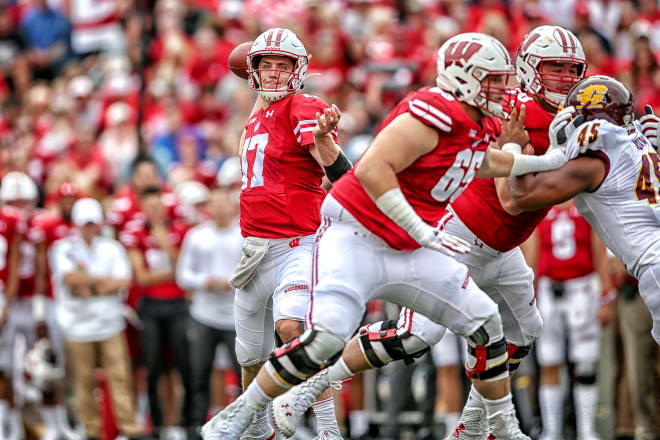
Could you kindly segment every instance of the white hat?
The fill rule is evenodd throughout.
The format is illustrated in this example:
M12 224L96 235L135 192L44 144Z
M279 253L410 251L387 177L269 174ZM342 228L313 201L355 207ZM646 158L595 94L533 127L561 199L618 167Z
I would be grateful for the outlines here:
M103 221L103 213L102 208L99 202L92 198L81 198L74 204L72 212L72 219L74 224L78 226L83 226L89 223L101 224Z

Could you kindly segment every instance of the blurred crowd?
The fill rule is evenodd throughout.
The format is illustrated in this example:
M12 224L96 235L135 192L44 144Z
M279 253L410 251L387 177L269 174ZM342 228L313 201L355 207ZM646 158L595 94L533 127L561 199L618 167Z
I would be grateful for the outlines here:
M0 6L0 178L13 171L25 173L37 184L39 207L57 211L64 183L74 183L81 195L100 200L115 235L130 249L131 221L141 209L139 197L145 188L165 196L165 206L145 215L158 216L159 210L195 225L199 219L193 206L209 197L200 186L214 188L220 167L235 156L243 127L252 108L254 95L245 82L229 72L227 57L235 45L251 40L267 28L277 26L294 30L312 55L304 92L317 95L341 108L339 143L353 162L364 151L383 117L410 90L435 83L435 52L446 39L459 32L485 32L498 38L514 54L525 33L542 24L558 24L573 30L583 44L589 65L587 74L606 74L618 78L633 90L639 114L648 103L660 114L660 2L656 0L148 0L2 0ZM235 166L225 167L226 184L236 183ZM164 417L166 425L177 417Z
M613 74L633 90L640 110L646 103L660 109L660 71L656 57L660 48L660 8L656 0L523 0L441 1L416 0L382 1L358 0L317 1L307 0L203 0L184 2L173 0L106 0L99 2L80 0L33 0L22 2L4 1L0 10L0 173L15 170L28 172L48 197L62 181L74 181L85 193L101 199L110 196L128 180L128 165L140 150L153 155L170 188L187 179L209 184L221 163L235 152L244 121L253 103L246 83L230 73L226 61L231 49L271 26L285 26L295 31L313 55L304 92L316 94L342 109L340 144L354 157L360 154L375 127L397 100L412 88L433 83L435 50L452 34L464 31L486 32L497 37L513 52L529 29L544 23L561 24L573 30L582 41L589 64L588 74Z

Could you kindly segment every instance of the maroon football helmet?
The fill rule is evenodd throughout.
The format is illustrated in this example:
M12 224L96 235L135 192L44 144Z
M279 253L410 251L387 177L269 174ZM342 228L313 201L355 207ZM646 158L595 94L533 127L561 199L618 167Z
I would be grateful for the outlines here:
M627 87L613 78L602 75L593 75L585 78L575 84L566 97L565 107L574 106L579 114L583 114L586 121L597 119L604 119L620 126L627 127L631 125L634 119L634 97Z

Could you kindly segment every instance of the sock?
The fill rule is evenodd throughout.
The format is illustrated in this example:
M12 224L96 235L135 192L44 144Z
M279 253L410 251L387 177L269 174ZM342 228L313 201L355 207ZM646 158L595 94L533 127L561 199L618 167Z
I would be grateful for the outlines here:
M575 384L574 389L574 395L576 415L576 421L578 438L589 438L595 436L595 413L598 396L598 390L596 385Z
M331 432L339 435L339 430L336 419L334 403L334 400L331 396L330 398L316 402L312 405L317 423L317 432L321 433L325 431Z
M328 368L328 376L331 381L340 381L350 377L354 374L350 369L345 362L343 358L341 358Z
M58 428L57 417L54 407L50 406L42 406L40 412L41 417L47 431L59 432Z
M57 425L59 431L63 436L67 438L71 438L75 437L75 433L69 423L67 411L64 405L56 405L54 408L55 417L55 421Z
M3 431L3 427L5 426L9 409L8 401L4 400L0 400L0 433L1 435Z
M258 383L257 380L253 380L249 385L244 394L249 404L254 408L258 410L265 408L273 399L266 394L261 388Z
M444 417L444 421L446 428L448 432L456 427L460 418L460 413L456 412L452 412L448 413L445 413Z
M512 395L509 393L508 395L502 398L493 400L487 399L482 396L484 404L486 409L487 417L489 417L499 412L507 412L513 409L512 399Z
M553 385L549 386L541 386L539 390L539 401L541 409L541 417L544 435L551 438L559 438L561 435L562 411L563 399L561 387L560 385Z
M25 436L24 428L21 411L13 408L9 410L9 440L23 440Z
M358 438L366 434L369 430L369 415L368 411L363 410L351 411L349 415L350 425L350 438Z
M474 386L472 384L466 405L466 407L479 407L484 408L484 399L483 397Z

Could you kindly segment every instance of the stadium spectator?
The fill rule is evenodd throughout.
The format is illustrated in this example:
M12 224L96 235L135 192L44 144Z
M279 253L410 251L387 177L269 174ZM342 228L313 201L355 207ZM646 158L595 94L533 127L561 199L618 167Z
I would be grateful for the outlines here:
M70 49L71 28L68 19L59 11L48 5L47 0L34 0L31 8L27 11L20 24L20 31L27 49L27 57L36 78L52 79L59 74L64 64L71 54Z
M163 372L165 347L169 345L172 350L176 367L180 375L184 390L184 396L181 411L180 426L190 427L192 394L190 383L189 349L186 333L188 317L188 306L185 293L175 282L175 271L180 246L187 228L182 222L168 220L165 206L161 199L162 194L158 187L147 187L142 191L139 201L144 214L144 219L137 218L129 223L120 235L120 240L127 249L129 258L133 271L135 284L139 292L138 314L141 320L140 339L143 360L146 367L150 413L155 435L159 435L164 426L159 393L159 381Z
M240 378L240 367L234 351L234 341L236 336L233 312L234 290L227 281L241 258L242 238L236 216L237 212L236 202L231 200L230 188L216 188L210 191L208 206L210 219L191 230L184 240L177 267L177 283L183 288L190 290L193 296L190 308L189 335L193 398L192 425L200 428L205 423L210 401L210 378L217 345L222 344L228 348L236 375Z
M125 323L122 311L122 293L129 287L131 276L130 265L125 251L117 241L99 235L103 220L102 207L95 199L84 198L77 201L73 208L72 219L77 231L75 235L56 242L49 254L56 297L56 311L59 324L66 341L75 390L77 415L84 425L87 438L99 438L101 434L101 422L94 392L96 383L94 373L98 363L104 369L111 393L113 410L119 430L129 438L140 437L143 431L136 421L133 395L131 389L132 380L126 343L123 333Z

